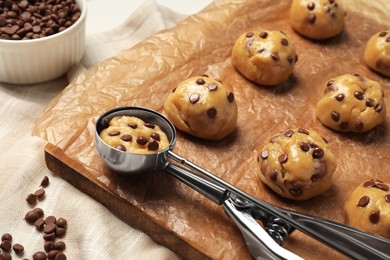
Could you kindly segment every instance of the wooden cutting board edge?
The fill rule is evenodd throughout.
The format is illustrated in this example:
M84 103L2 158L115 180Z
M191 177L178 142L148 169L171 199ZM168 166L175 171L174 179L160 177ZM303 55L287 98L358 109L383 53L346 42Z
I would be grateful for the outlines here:
M45 162L49 170L69 183L76 188L100 203L116 216L120 219L134 228L140 230L148 235L154 241L168 248L184 259L211 259L211 258L173 233L157 223L147 216L144 212L125 200L117 196L104 187L88 179L87 175L85 168L79 163L66 156L62 149L48 142L44 149Z

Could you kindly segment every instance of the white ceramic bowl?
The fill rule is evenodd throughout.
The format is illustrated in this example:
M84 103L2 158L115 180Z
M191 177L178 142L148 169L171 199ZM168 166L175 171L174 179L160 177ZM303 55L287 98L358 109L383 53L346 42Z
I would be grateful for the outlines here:
M87 5L86 0L75 0L81 10L81 16L73 25L63 31L53 35L37 39L25 40L4 40L0 39L0 82L15 84L32 84L44 82L57 78L65 74L69 68L80 61L85 51L85 24L87 12Z

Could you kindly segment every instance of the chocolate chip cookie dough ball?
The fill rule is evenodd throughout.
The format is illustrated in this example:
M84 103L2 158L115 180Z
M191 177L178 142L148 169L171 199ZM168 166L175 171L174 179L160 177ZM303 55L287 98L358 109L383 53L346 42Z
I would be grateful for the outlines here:
M345 74L328 81L326 85L326 89L324 94L317 104L316 115L323 125L335 130L345 132L351 132L362 133L370 130L384 122L386 114L383 91L379 83L356 74Z
M161 130L159 126L152 123L145 122L138 117L130 116L116 116L110 120L108 128L102 130L100 134L101 139L110 146L125 152L137 154L149 154L164 150L169 146L169 141L165 133Z
M390 77L390 30L384 30L377 33L371 37L367 43L364 53L364 60L369 68L382 74L385 76Z
M231 58L232 65L246 78L261 85L273 86L282 83L287 80L292 73L293 69L298 57L297 57L294 44L288 37L287 35L279 31L269 31L265 30L263 31L243 33L236 41L233 47Z
M345 25L344 18L346 13L340 4L335 0L293 0L290 11L290 23L294 30L306 37L317 40L321 40L333 37L340 34L344 29Z
M180 130L189 134L203 139L212 140L220 140L224 138L234 131L236 127L237 116L238 108L231 88L223 83L205 75L190 78L182 82L178 86L167 98L164 105L165 112L169 120Z
M385 183L380 180L373 179L364 182L357 187L351 194L345 203L344 210L346 224L358 229L368 232L390 239L390 196L389 183Z
M335 156L328 148L327 142L316 131L299 128L297 129L289 129L273 137L264 145L258 158L260 169L258 176L260 177L261 181L282 197L298 201L306 200L319 195L328 190L331 185L331 179L337 164Z

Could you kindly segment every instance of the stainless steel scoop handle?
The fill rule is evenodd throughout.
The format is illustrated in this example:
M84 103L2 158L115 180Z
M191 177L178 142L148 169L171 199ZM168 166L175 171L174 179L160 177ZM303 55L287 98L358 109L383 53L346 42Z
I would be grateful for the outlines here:
M284 209L281 209L265 202L256 199L243 191L221 179L209 172L179 156L172 151L168 151L168 156L181 164L186 166L210 180L215 184L237 195L251 203L256 207L266 212L272 216L276 216L297 229L348 256L354 259L390 259L390 240L351 228L341 224L314 217L309 216Z

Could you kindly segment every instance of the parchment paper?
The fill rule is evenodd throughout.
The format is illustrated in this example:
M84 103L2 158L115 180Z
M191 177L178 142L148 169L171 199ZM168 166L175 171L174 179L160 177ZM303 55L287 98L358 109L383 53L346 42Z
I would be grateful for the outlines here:
M365 44L371 35L389 26L386 13L390 10L390 1L343 1L347 13L346 28L342 35L331 40L316 42L303 38L293 31L288 20L290 1L218 0L198 14L190 17L172 29L161 32L93 67L73 81L47 108L37 120L34 134L63 149L69 157L82 163L91 174L88 178L107 186L112 192L125 199L145 212L163 226L189 242L210 257L219 259L250 258L240 233L219 207L189 188L162 172L140 178L127 178L108 171L96 153L93 141L95 123L98 116L109 109L121 106L142 106L164 113L163 104L168 94L182 81L191 76L206 74L221 79L224 83L233 87L239 110L237 129L230 137L218 142L209 142L194 138L180 132L174 151L180 155L255 196L270 203L343 223L342 206L347 197L358 184L369 178L378 178L389 183L390 141L388 130L390 119L387 115L386 123L365 134L341 134L326 128L315 117L315 107L323 92L327 81L333 77L346 73L357 73L380 82L384 90L386 103L389 108L390 81L368 69L363 63L362 56ZM318 197L305 202L294 202L282 199L262 184L257 177L258 168L256 158L263 144L271 136L286 129L295 127L312 128L325 137L338 160L338 165L333 177L333 184L330 190ZM292 76L286 83L274 88L255 85L244 78L230 64L230 53L235 40L243 32L262 29L284 31L294 42L299 58ZM307 259L319 256L324 259L343 258L340 254L322 245L299 232L294 232L284 244L286 248Z

